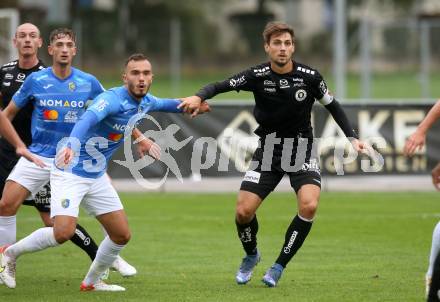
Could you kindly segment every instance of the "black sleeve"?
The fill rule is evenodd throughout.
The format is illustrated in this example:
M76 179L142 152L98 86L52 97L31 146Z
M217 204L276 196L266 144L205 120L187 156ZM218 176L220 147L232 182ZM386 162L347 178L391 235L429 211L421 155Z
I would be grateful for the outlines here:
M211 99L218 94L235 90L237 92L241 90L248 91L252 91L254 88L254 82L255 77L252 69L248 69L229 78L223 81L209 84L200 89L195 95L199 97L203 100Z
M330 113L336 122L343 131L346 137L349 138L354 138L358 139L359 137L358 136L352 127L348 119L339 102L335 99L333 99L333 101L329 104L325 105L325 107Z

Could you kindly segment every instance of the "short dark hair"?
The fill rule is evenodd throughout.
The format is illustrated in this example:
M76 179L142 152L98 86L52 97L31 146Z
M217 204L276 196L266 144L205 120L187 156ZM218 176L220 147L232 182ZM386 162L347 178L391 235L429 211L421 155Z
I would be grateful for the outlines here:
M144 54L140 53L136 53L131 55L126 59L124 67L127 67L128 63L132 61L148 61L147 57Z
M292 38L292 41L295 42L295 37L293 28L289 25L287 23L275 21L274 21L267 23L263 32L263 38L265 43L269 45L272 35L277 34L285 33L286 32L290 34Z
M58 29L54 29L50 34L49 41L50 44L56 39L66 36L70 37L73 42L76 42L76 38L75 34L72 29L66 28L56 28Z

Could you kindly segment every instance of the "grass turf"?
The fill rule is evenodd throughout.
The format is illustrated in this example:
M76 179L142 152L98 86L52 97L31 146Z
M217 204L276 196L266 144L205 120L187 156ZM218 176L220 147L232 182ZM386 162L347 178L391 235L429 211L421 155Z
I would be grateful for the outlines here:
M127 211L133 235L132 240L121 254L138 269L138 275L130 279L123 279L116 273L111 273L109 281L126 287L127 291L123 293L79 293L79 285L90 264L88 257L71 243L52 249L20 258L17 267L17 287L14 291L0 286L0 297L6 301L238 301L422 301L424 293L423 281L428 259L432 230L438 220L438 193L346 193L326 192L322 194L317 218L311 232L304 245L287 268L277 288L267 289L259 280L276 258L283 242L285 230L296 211L294 194L274 193L264 202L258 213L260 228L258 239L262 260L256 268L253 278L249 284L242 286L235 285L234 275L243 253L235 232L234 217L235 194L121 194ZM37 213L31 207L21 207L18 218L18 238L22 237L41 225ZM83 213L79 222L88 229L97 240L102 238L97 222Z

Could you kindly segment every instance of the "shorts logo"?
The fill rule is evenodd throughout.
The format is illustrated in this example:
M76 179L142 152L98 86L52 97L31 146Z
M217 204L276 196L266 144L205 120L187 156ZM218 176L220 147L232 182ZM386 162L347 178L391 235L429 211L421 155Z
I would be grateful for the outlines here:
M260 178L261 174L261 173L253 171L247 171L244 177L244 181L252 182L255 183L259 183Z
M299 102L300 102L306 99L307 96L307 92L303 89L298 89L300 90L296 91L295 95L295 99Z
M322 94L325 95L328 91L327 85L326 84L324 80L322 80L319 85L319 88Z
M68 199L63 199L61 202L61 206L66 209L67 208L68 208L70 204L70 200Z

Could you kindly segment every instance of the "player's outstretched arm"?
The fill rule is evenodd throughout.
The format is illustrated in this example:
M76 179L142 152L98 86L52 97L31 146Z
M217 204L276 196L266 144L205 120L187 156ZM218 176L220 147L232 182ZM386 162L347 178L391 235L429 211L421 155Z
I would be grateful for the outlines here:
M179 99L181 100L181 104L178 105L178 108L184 110L182 111L191 115L191 117L194 117L199 113L202 101L203 100L199 97L194 95L189 97Z
M22 156L32 162L41 167L45 167L44 163L32 154L27 148L24 143L20 138L11 123L6 116L1 110L0 113L0 134L12 145L16 148L17 155Z
M440 117L440 100L438 100L436 104L431 108L427 115L418 126L416 130L407 140L405 144L404 151L405 156L410 156L415 153L417 149L421 149L425 145L426 137L427 132L432 126Z

